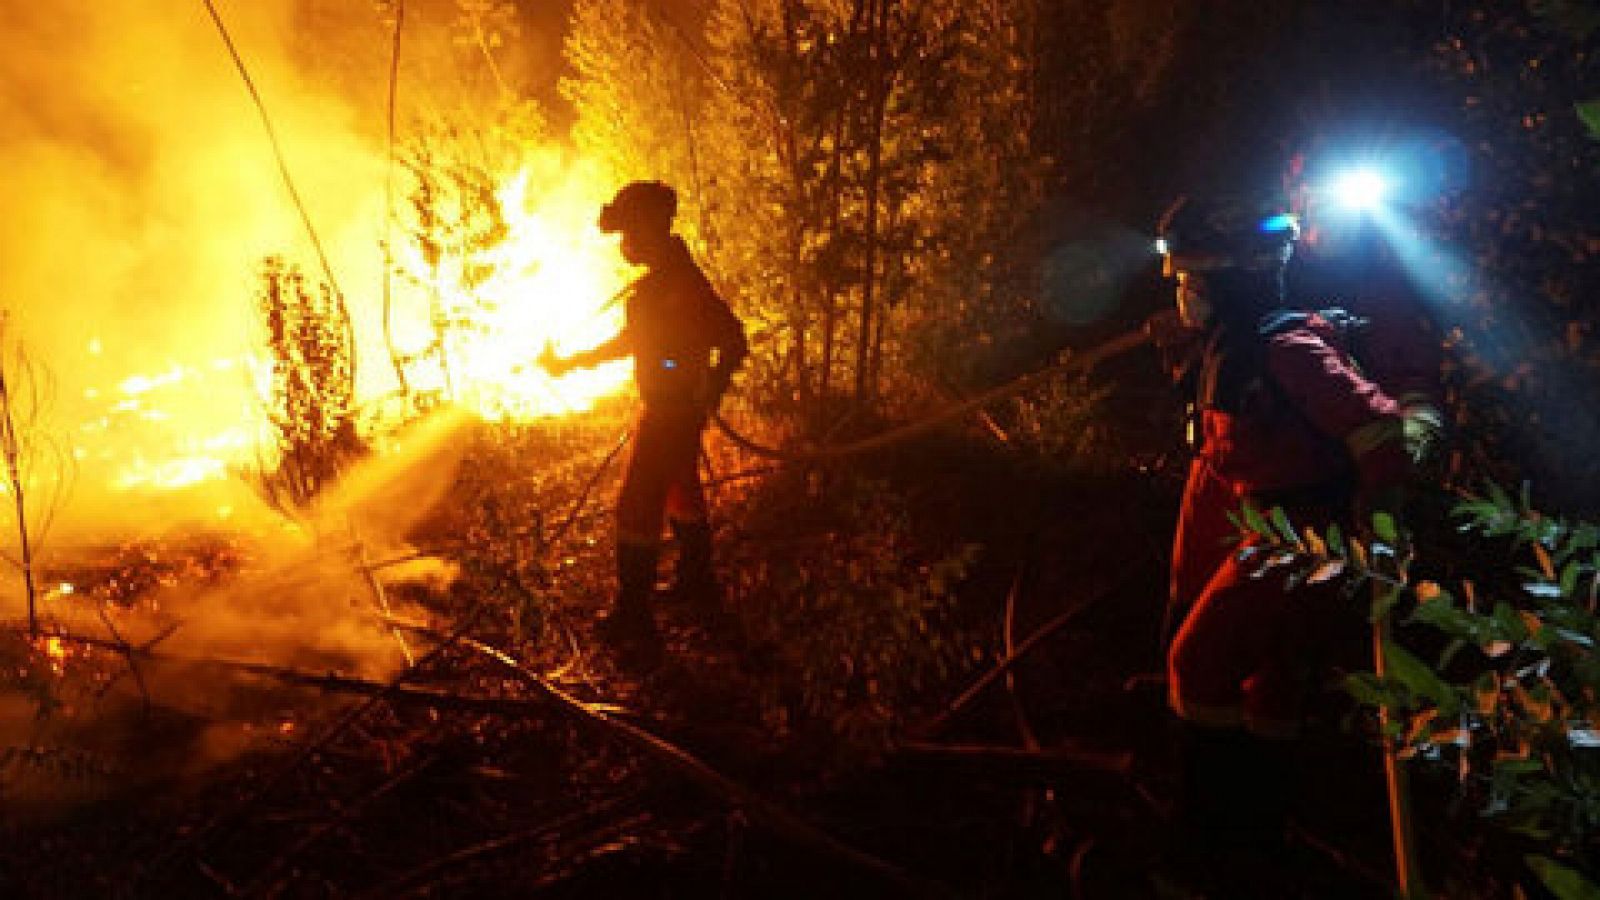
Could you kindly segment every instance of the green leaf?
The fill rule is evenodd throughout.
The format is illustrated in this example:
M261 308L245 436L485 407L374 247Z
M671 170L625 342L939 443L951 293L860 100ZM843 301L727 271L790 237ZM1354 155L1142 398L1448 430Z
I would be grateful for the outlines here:
M1362 705L1374 707L1382 707L1392 704L1393 696L1381 679L1370 673L1355 673L1346 676L1343 682L1344 689L1352 698Z
M1400 600L1402 594L1401 587L1382 582L1374 582L1369 617L1369 622L1376 622L1388 616Z
M1514 513L1514 506L1508 494L1497 484L1493 482L1489 482L1486 487L1490 500L1494 507L1494 511L1499 514Z
M1430 666L1393 641L1384 641L1383 648L1388 676L1402 683L1414 694L1431 702L1439 708L1441 716L1454 716L1459 705L1459 699L1453 688L1439 677Z
M1560 574L1560 591L1562 596L1571 596L1576 593L1578 582L1583 570L1583 565L1579 562L1575 560L1566 563Z
M1271 522L1277 533L1286 545L1297 547L1301 545L1301 539L1287 515L1286 511L1279 505L1271 509L1270 514Z
M1329 526L1325 539L1326 544L1333 555L1339 557L1346 557L1346 550L1341 529L1336 522Z
M1263 516L1252 504L1244 503L1242 510L1247 528L1253 533L1268 537L1272 536L1272 530Z
M1560 900L1600 900L1600 886L1586 878L1577 870L1572 870L1550 858L1539 855L1529 854L1523 860L1549 891Z
M1494 761L1493 767L1496 774L1510 776L1536 774L1544 771L1543 763L1539 759L1533 758L1506 758Z
M1373 513L1372 520L1375 536L1381 541L1392 546L1398 542L1398 532L1393 516L1389 513L1381 510Z
M1492 616L1497 631L1500 637L1512 643L1519 643L1526 640L1529 635L1529 629L1516 609L1509 604L1501 602L1496 604Z
M1578 118L1584 124L1584 128L1589 128L1589 136L1600 141L1600 99L1589 99L1578 104Z

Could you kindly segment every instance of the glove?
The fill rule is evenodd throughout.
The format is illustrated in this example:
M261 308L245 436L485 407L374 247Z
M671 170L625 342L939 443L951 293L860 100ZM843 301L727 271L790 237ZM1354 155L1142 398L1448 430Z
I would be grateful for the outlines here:
M1414 467L1420 468L1431 462L1436 456L1443 442L1444 425L1442 412L1432 405L1420 404L1405 407L1402 411L1404 440L1408 457Z
M561 359L557 356L552 342L547 341L543 349L537 358L537 364L553 377L562 377L574 367L570 361Z

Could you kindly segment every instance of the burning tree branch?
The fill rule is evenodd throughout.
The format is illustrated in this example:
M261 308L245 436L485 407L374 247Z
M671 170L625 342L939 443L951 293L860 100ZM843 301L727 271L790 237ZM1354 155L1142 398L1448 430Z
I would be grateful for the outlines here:
M36 368L24 345L9 336L9 312L0 311L0 455L4 461L4 491L11 495L19 545L17 556L3 557L21 571L26 595L30 636L38 637L36 554L66 493L71 469L71 456L44 429L43 422L52 389L47 374Z

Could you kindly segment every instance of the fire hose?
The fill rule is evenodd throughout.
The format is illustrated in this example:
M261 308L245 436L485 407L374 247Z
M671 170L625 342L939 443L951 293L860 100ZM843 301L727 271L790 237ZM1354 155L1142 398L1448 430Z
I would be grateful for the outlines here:
M1026 374L947 407L923 418L862 439L842 444L784 449L764 445L742 433L715 411L710 419L733 444L759 457L790 464L826 462L878 449L921 434L933 428L1002 399L1018 394L1052 378L1069 373L1086 371L1098 364L1150 342L1150 336L1141 329L1123 333L1080 353L1071 354L1052 365Z

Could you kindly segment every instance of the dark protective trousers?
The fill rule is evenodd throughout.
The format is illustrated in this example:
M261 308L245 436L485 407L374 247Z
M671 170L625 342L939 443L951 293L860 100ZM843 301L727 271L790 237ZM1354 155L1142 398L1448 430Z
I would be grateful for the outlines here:
M664 516L680 523L701 523L707 520L707 508L698 466L705 415L697 406L661 404L657 406L646 406L639 416L617 506L619 544L656 545L660 542Z

